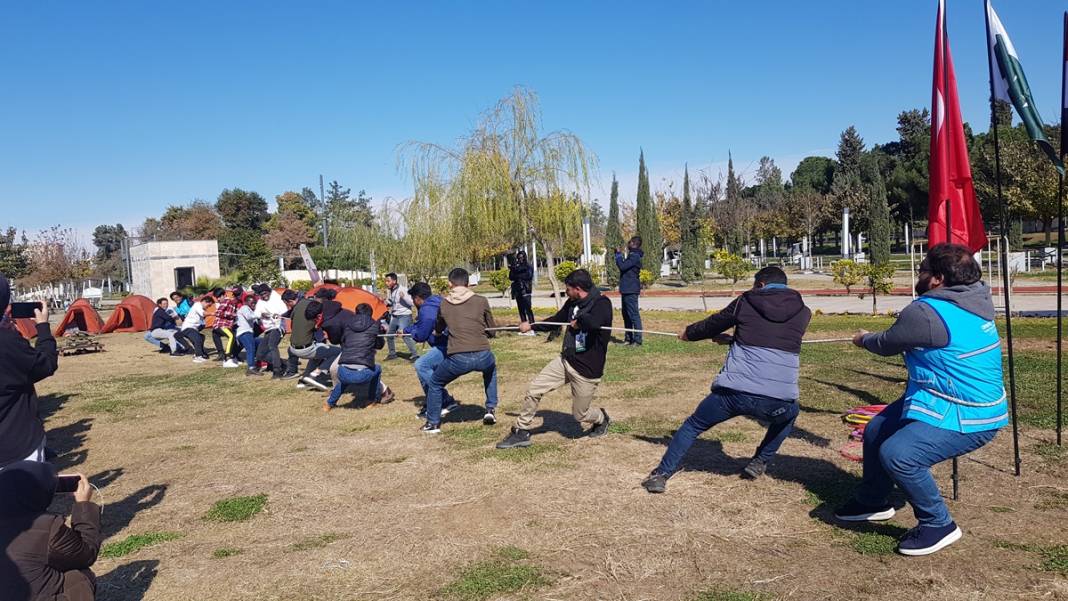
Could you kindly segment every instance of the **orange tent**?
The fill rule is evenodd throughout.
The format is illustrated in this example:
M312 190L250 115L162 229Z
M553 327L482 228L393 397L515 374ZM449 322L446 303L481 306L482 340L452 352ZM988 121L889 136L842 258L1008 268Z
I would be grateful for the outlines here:
M156 306L149 298L141 295L130 295L125 298L115 309L103 327L102 333L121 332L143 332L149 329Z
M36 323L34 319L30 318L10 318L16 329L24 338L29 339L36 338Z
M375 319L381 319L387 312L387 308L384 302L380 298L373 294L360 288L352 287L341 287L331 284L323 284L310 290L306 295L313 296L318 289L327 288L337 290L337 295L335 299L346 309L354 311L359 304L366 303L372 307L372 314Z
M54 330L54 336L63 336L68 329L77 329L90 334L98 334L102 331L104 323L96 309L85 298L79 298L70 305L61 321Z

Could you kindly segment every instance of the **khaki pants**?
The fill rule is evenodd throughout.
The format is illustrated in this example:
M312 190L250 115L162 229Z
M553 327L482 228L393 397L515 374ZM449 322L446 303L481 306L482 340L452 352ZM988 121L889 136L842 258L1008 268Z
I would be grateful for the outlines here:
M575 419L583 423L595 425L603 421L603 413L599 408L591 409L591 404L601 379L589 379L580 375L559 356L545 366L530 384L527 394L523 401L516 425L518 429L528 430L532 428L536 412L541 399L544 395L570 383L572 398L572 413Z

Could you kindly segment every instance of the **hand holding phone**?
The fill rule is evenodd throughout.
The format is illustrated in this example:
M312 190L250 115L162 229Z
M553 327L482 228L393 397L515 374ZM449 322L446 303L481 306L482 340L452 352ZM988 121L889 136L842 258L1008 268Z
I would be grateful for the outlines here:
M11 305L11 317L16 319L29 318L34 318L36 310L42 307L40 302L13 302Z

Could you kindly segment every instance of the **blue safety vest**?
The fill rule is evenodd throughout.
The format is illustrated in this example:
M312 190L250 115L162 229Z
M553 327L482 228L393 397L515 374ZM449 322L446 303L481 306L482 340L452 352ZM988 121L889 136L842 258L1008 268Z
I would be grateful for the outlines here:
M1008 413L1003 378L1000 339L994 322L969 312L948 301L931 298L921 298L916 302L924 302L940 316L948 332L949 344L941 348L915 348L905 352L905 362L910 376L905 396L905 417L945 429L965 433L994 430L1008 424Z

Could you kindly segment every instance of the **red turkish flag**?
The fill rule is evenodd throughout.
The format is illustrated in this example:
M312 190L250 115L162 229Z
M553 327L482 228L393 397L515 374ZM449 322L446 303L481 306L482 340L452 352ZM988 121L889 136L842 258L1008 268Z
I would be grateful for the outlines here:
M963 245L975 252L986 246L987 242L983 220L976 198L957 91L957 84L947 37L944 26L944 0L940 0L937 19L933 83L929 172L929 185L928 232L929 246L947 242L947 209L952 223L949 242Z

